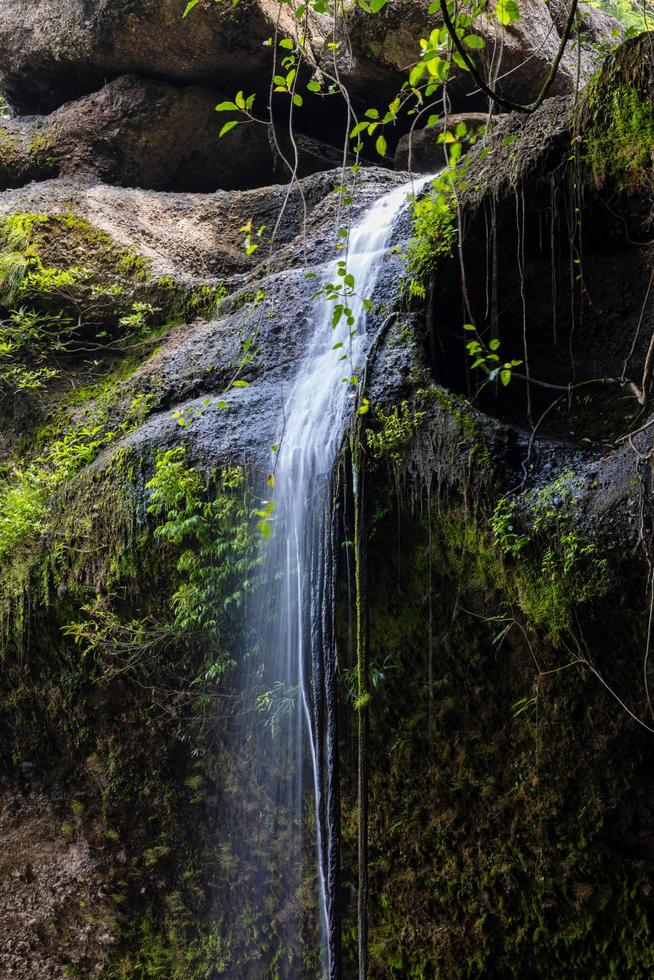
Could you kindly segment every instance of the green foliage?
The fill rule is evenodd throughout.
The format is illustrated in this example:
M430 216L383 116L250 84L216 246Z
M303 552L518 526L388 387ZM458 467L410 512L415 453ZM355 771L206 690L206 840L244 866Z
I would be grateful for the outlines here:
M512 377L513 369L523 363L521 360L512 360L501 363L499 352L501 344L498 338L491 339L487 344L478 333L474 324L464 324L463 329L476 335L466 343L466 349L471 359L471 370L481 369L485 372L489 383L499 378L504 387L508 386Z
M239 467L224 467L216 477L216 488L207 501L206 480L198 470L187 465L182 447L159 454L153 476L145 488L149 491L148 513L164 519L155 531L155 537L178 552L176 568L181 580L171 598L174 628L183 632L205 631L220 635L227 615L240 606L252 583L250 577L255 567L254 546L246 494L247 484L245 472Z
M502 552L516 561L508 577L516 591L517 602L530 623L544 631L555 644L572 628L575 610L582 604L605 594L610 585L608 563L598 544L577 527L576 495L579 491L573 472L566 470L559 478L534 494L532 498L522 504L502 498L497 504L490 521L495 539Z
M48 590L48 578L58 560L69 561L77 549L62 548L61 540L68 533L55 504L71 479L95 459L99 453L139 425L156 404L157 396L152 392L140 392L122 411L122 421L117 414L116 407L124 372L121 366L117 376L110 376L98 383L76 391L68 404L64 404L38 435L30 452L25 452L19 464L7 467L0 475L0 559L3 563L3 574L0 578L0 619L17 603L21 605L27 590L32 589L31 603L41 589ZM72 516L73 529L79 533L91 517L87 508L84 513ZM14 617L17 635L22 630L22 618L17 612ZM118 562L120 556L107 553L107 563ZM112 501L118 512L118 498ZM49 539L49 548L45 551L45 544Z
M622 24L626 30L626 36L630 37L643 31L651 30L654 26L654 8L649 0L596 0L594 6L612 16Z
M17 548L25 541L40 535L44 529L45 489L42 478L38 471L31 469L14 471L9 480L0 485L0 561L5 562L14 556Z
M118 962L110 967L107 973L108 980L189 980L205 980L209 977L226 975L225 971L230 965L230 943L222 934L223 922L217 922L197 931L197 936L188 939L177 931L156 926L145 916L132 929L132 950L121 957Z
M651 98L651 35L645 34L626 43L617 56L608 58L585 89L576 111L576 125L583 142L583 157L596 187L601 190L607 186L619 191L633 192L650 191L654 185L654 108Z
M11 393L38 390L58 374L58 370L50 365L43 365L44 361L66 351L73 326L71 318L58 314L41 313L25 308L10 311L5 319L0 320L0 388L5 388Z
M440 260L450 256L456 236L456 206L453 194L453 186L447 176L442 175L434 180L432 190L412 203L413 215L413 236L409 244L407 260L407 270L410 277L409 284L409 295L424 299L426 282L436 269Z
M379 408L374 411L375 421L379 427L367 427L366 432L366 442L371 455L374 460L386 459L396 466L400 465L404 451L413 439L426 417L426 413L418 409L408 401L404 400L385 409Z

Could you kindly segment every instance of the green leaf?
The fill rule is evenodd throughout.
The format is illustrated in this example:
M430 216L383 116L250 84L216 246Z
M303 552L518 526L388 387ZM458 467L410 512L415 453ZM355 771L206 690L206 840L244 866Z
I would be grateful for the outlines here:
M389 0L371 0L370 6L373 14L378 13L386 4Z
M426 71L426 65L424 61L417 63L411 71L409 77L409 84L413 87L417 85Z
M506 387L510 383L511 379L511 369L503 369L500 373L500 377L502 385Z
M186 18L189 13L196 7L200 0L189 0L189 1L183 14L183 18Z
M317 93L321 92L321 86L316 80L312 80L307 83L307 90L312 92Z
M440 82L444 82L447 78L449 74L449 62L441 57L439 56L435 56L427 62L429 73Z
M303 104L303 100L301 95L297 93L296 92L293 96L293 104L298 107L301 107Z
M289 38L284 38L279 42L279 46L285 49L292 50L294 46L293 41Z
M382 133L377 137L376 144L376 149L378 154L383 157L386 155L387 149L387 143L386 139Z
M221 129L219 134L219 138L222 138L232 129L239 124L237 120L231 120L226 122Z
M518 22L520 19L520 10L516 0L497 0L496 9L496 15L498 19L504 26L508 26L509 24Z
M499 349L500 345L500 343L499 339L495 338L491 340L489 344L489 348L491 351L495 351Z
M243 92L239 91L236 95L234 100L239 109L245 109L245 98Z
M465 46L472 50L482 50L485 46L485 40L481 36L475 35L468 35L463 38L463 42Z
M237 380L232 383L232 387L238 388L242 388L249 387L250 383L244 380Z
M458 161L462 154L462 145L459 143L454 143L451 148L449 155L449 161L450 165L454 164Z
M231 101L224 101L215 106L215 111L219 112L224 111L237 111L238 109L237 105Z
M351 139L356 138L361 132L367 128L368 123L364 121L357 124L352 130L349 135Z

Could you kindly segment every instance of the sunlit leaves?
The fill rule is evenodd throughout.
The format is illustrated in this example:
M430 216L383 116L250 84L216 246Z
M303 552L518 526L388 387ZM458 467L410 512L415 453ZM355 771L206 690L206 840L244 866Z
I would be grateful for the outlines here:
M517 23L520 19L520 9L516 0L497 0L495 10L497 18L505 27L513 23Z
M262 237L266 227L265 225L260 226L255 232L253 229L253 224L252 219L249 219L239 230L245 234L244 245L244 249L247 255L250 256L258 249L260 243L259 243L254 239Z
M390 0L357 0L358 5L367 13L376 14L380 12L389 1Z
M228 132L238 125L238 120L230 120L223 125L219 133L219 138L223 138Z

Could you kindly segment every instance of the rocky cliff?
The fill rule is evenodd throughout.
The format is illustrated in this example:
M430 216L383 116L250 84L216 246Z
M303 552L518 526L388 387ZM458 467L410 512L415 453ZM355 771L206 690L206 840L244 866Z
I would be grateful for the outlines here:
M652 35L620 42L615 22L588 6L544 104L535 113L491 113L464 70L453 72L446 111L429 129L398 116L380 153L365 142L363 166L354 165L347 102L328 86L337 69L356 113L392 99L434 18L420 2L393 0L373 19L361 8L307 14L303 97L289 117L288 93L268 94L276 41L298 33L289 6L255 0L229 6L203 0L186 16L178 1L6 0L0 11L0 84L11 110L0 126L0 613L0 968L6 978L318 976L311 890L290 897L256 844L266 832L265 749L272 699L245 725L234 690L256 540L270 518L261 499L287 384L311 335L315 274L334 253L338 230L414 169L440 171L454 143L461 152L400 223L375 302L378 332L365 373L366 411L357 417L356 442L365 462L364 528L354 532L348 491L341 491L338 619L341 683L344 976L355 976L356 792L350 543L361 532L365 543L364 601L370 661L370 977L649 977L652 972L652 738L650 635L652 602L651 387L654 150ZM483 21L484 65L508 99L532 101L547 77L566 20L551 5L529 0L516 24ZM241 91L269 109L268 124L242 121L219 140L228 113L214 110ZM304 902L305 934L290 950L282 942L284 919ZM261 879L278 898L273 909L256 904Z

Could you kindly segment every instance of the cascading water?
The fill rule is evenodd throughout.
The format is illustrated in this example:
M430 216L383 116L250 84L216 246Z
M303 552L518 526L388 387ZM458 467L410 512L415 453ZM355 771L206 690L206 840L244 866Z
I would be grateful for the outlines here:
M324 295L315 302L314 330L285 404L274 467L275 475L273 536L261 546L266 594L260 603L256 631L268 679L291 707L276 740L277 805L285 809L284 862L296 862L296 885L299 889L309 809L314 807L316 861L324 971L331 979L340 976L338 895L339 891L339 811L336 706L336 658L333 621L334 553L332 538L332 479L336 458L355 405L356 388L350 382L351 374L364 364L371 337L366 331L367 297L373 297L397 218L409 195L418 192L431 177L402 185L383 196L366 212L350 233L347 273L354 277L354 293L346 300L357 328L353 331L345 316L333 327L334 302ZM324 284L339 281L336 261L325 269ZM304 776L312 781L311 793L305 792Z

